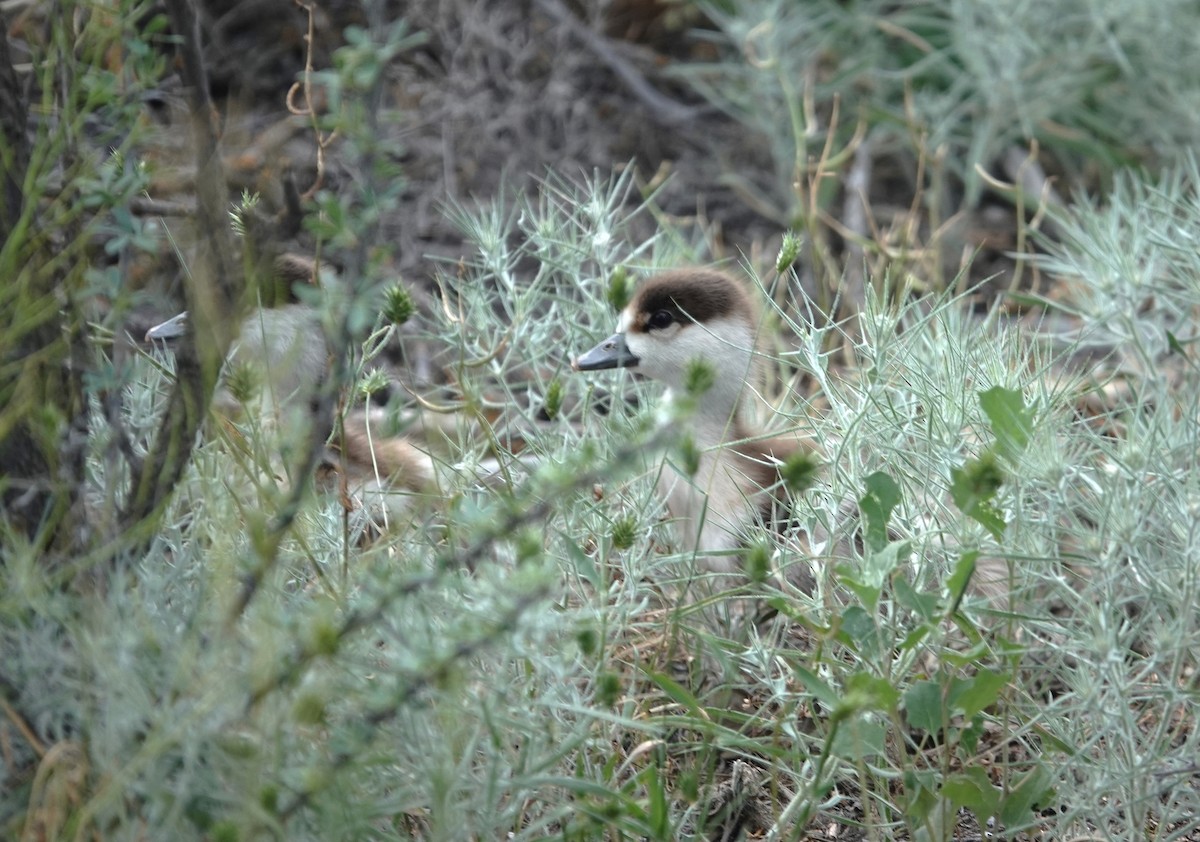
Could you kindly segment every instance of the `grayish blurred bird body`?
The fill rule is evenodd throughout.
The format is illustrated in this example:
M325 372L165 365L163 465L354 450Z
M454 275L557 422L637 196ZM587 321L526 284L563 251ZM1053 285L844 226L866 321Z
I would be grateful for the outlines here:
M249 373L254 392L260 394L266 411L274 414L287 405L306 407L315 397L328 372L329 350L321 325L312 308L298 303L276 308L256 308L243 322L227 358L225 376L240 369ZM187 313L185 312L148 330L145 339L151 342L171 342L187 330ZM236 410L240 403L223 385L214 398L215 409L227 413Z
M333 418L315 418L320 390L329 375L331 352L317 313L305 304L289 304L274 308L256 308L243 321L228 356L212 407L218 415L231 419L254 417L258 431L269 436L272 450L286 453L300 443L310 442L314 427L323 436L333 430ZM435 479L431 458L405 437L384 435L380 416L359 409L350 411L343 420L341 435L334 436L318 477L327 488L336 472L344 472L350 493L371 499L372 508L380 508L383 516L400 514L412 493L431 493ZM169 342L187 330L187 313L183 313L148 330L145 338L152 343Z

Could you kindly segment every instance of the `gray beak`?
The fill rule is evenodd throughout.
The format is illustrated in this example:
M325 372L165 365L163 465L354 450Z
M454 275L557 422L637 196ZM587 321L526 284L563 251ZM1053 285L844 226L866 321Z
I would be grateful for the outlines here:
M150 328L145 335L146 342L159 341L170 341L183 335L187 328L187 312L185 311L165 322Z
M571 366L578 371L588 371L637 366L640 360L630 352L623 334L616 333L574 360Z

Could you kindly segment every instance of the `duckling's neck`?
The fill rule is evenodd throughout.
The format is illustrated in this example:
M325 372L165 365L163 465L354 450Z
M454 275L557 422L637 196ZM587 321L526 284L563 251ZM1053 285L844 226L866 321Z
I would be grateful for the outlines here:
M717 448L730 442L744 439L749 436L749 428L746 422L744 405L744 393L750 386L740 377L736 382L718 382L710 389L695 399L694 407L684 423L696 446L702 449ZM668 389L664 396L667 401L675 401L674 390Z

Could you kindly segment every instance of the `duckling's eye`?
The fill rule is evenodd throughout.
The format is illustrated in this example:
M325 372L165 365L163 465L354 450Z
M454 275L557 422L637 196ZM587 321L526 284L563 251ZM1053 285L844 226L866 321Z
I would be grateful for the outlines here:
M659 310L650 317L647 323L649 328L653 330L659 330L664 329L672 324L674 320L673 314L667 310Z

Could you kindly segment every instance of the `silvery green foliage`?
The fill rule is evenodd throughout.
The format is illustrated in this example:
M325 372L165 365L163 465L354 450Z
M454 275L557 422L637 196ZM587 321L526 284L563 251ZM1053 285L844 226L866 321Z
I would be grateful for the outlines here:
M1193 156L1180 165L1167 170L1155 179L1122 172L1103 203L1085 197L1061 222L1061 242L1047 243L1048 254L1039 261L1042 268L1062 278L1073 293L1061 308L1082 321L1082 344L1116 351L1127 364L1138 366L1144 378L1159 379L1159 363L1171 352L1172 338L1185 341L1191 337L1196 304L1200 297L1200 236L1195 228L1200 217L1200 170Z
M1071 588L1058 589L1066 607L1039 635L1047 644L1046 661L1070 691L1054 698L1053 732L1081 750L1067 765L1077 785L1070 790L1068 817L1081 823L1095 822L1119 836L1139 834L1156 825L1160 839L1184 838L1195 830L1196 788L1165 783L1197 748L1193 729L1180 734L1175 725L1184 711L1178 692L1195 666L1191 654L1200 642L1194 609L1200 575L1200 533L1195 528L1200 483L1192 467L1200 440L1200 386L1193 343L1200 263L1194 244L1200 225L1200 175L1194 158L1153 178L1125 173L1103 203L1086 200L1061 221L1061 240L1040 263L1069 293L1051 307L1054 340L1072 332L1079 346L1100 360L1101 381L1091 388L1108 388L1107 412L1087 420L1106 435L1078 435L1069 440L1072 464L1091 464L1091 472L1062 472L1059 493L1074 499L1075 518L1061 552L1071 558Z
M990 171L1004 149L1036 139L1073 167L1101 161L1109 171L1129 159L1175 160L1190 147L1199 127L1200 84L1195 73L1180 72L1179 62L1193 51L1190 33L1200 24L1200 12L1186 0L1172 0L1151 6L1135 0L1071 0L1050 4L1019 0L892 3L880 0L847 4L829 0L801 3L784 0L741 0L704 5L720 33L699 35L716 41L723 54L715 62L683 65L678 71L709 99L761 134L771 146L776 177L758 186L777 202L786 222L786 193L800 169L817 156L826 142L828 112L836 99L845 140L863 119L877 152L922 152L947 165L965 182L970 203L977 201L983 189L975 165Z
M289 479L250 460L258 430L249 420L226 436L211 428L174 496L152 549L134 568L119 570L83 610L27 562L4 572L23 587L6 588L0 611L21 621L3 624L4 677L44 741L82 741L93 775L114 785L85 793L79 820L105 827L108 838L207 838L268 832L302 840L378 835L384 838L540 838L571 816L570 799L548 781L594 762L616 732L643 727L592 697L610 645L645 622L639 615L658 600L650 578L654 505L639 441L652 431L625 412L622 395L611 398L615 415L628 419L609 430L592 410L588 383L569 377L568 357L612 326L605 295L608 274L624 263L640 268L681 253L664 242L630 242L620 208L632 186L629 174L579 185L551 178L537 201L456 212L475 254L440 277L446 306L427 327L431 338L448 344L464 402L460 432L444 459L442 507L418 507L372 548L358 547L354 516L347 531L336 495L311 496L277 549L266 538L290 491ZM171 376L169 360L140 358L124 405L135 448L143 448ZM507 443L481 440L467 403L474 399L503 404L519 419L527 445L525 462L507 452ZM538 402L557 389L563 417L539 423ZM481 476L486 453L499 462L501 482ZM617 516L629 518L617 548L610 536ZM104 437L97 435L96 475L103 479ZM4 803L5 817L22 808L16 801ZM592 493L604 486L604 506Z

